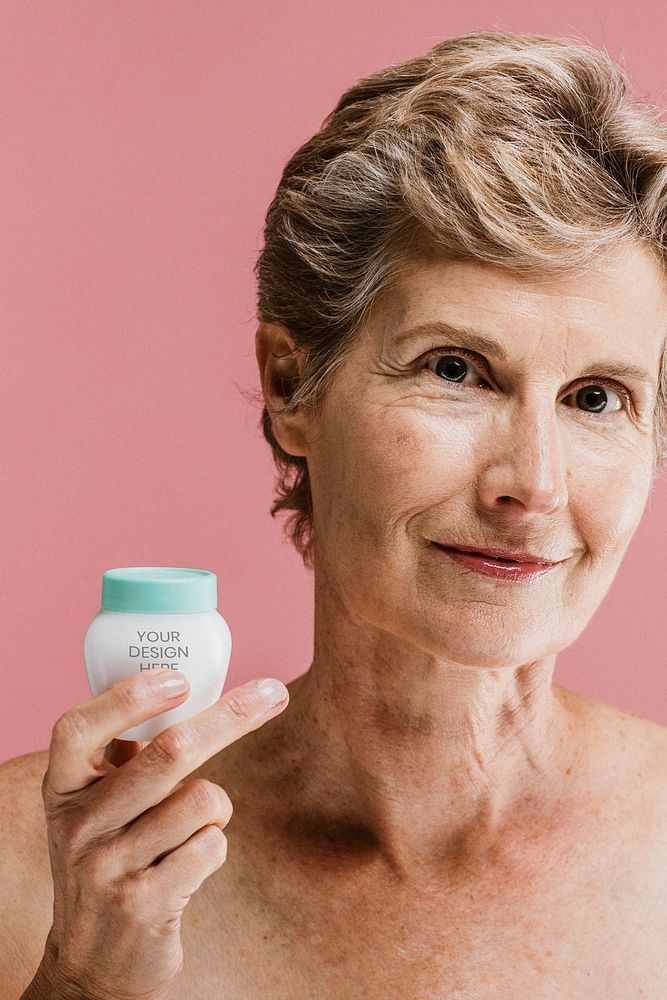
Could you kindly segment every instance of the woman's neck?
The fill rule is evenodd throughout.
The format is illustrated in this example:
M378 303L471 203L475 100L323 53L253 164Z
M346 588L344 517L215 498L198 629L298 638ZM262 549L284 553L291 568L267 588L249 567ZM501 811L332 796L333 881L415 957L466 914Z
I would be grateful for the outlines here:
M547 854L560 828L572 822L582 768L577 762L575 698L551 683L554 658L516 669L474 670L441 663L405 664L402 671L380 660L362 669L356 664L314 660L307 672L288 684L290 703L282 713L237 743L253 798L264 817L257 821L293 840L300 851L333 852L339 862L357 863L379 855L398 878L405 880L429 879L445 872L452 874L495 859L500 866L518 859L528 842L539 852L541 838Z

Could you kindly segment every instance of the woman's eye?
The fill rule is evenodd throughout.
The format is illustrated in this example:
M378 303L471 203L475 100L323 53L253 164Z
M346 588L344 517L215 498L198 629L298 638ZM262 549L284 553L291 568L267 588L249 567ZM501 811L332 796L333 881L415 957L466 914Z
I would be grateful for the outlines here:
M604 414L624 409L621 395L610 387L603 384L591 383L580 387L580 388L569 395L575 397L576 403L586 408L585 412L594 414L599 412ZM605 410L606 405L610 401L609 394L618 400L618 405L612 405L610 409Z
M604 415L624 409L623 402L630 404L629 393L614 389L605 383L592 381L573 391L565 399L573 397L575 401L575 408L582 407L582 412L594 415L600 413ZM465 380L471 370L477 372L477 366L462 353L440 353L430 356L425 365L430 368L430 363L435 362L434 372L442 381L452 384L471 384ZM617 401L614 405L614 396ZM611 402L611 407L607 408Z
M469 359L456 354L439 354L429 360L437 362L435 369L435 373L446 381L458 383L463 383L466 375L466 369L474 368Z

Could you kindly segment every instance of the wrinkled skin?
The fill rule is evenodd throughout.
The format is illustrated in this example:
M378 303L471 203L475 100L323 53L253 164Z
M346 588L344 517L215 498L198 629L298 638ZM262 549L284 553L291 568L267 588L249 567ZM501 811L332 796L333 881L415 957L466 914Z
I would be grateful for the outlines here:
M316 545L314 658L308 671L290 685L290 706L266 733L258 734L257 759L262 759L261 741L272 735L272 774L299 773L289 802L292 814L316 815L338 831L343 823L406 878L452 869L502 838L502 832L556 813L578 798L572 766L583 749L573 736L573 709L552 677L556 656L580 635L608 591L644 510L652 480L654 387L621 374L603 382L598 365L635 364L656 381L665 331L666 290L659 268L646 249L629 245L600 260L594 269L573 276L528 278L478 263L417 259L376 307L358 336L319 413L308 407L273 419L274 433L287 453L307 456L313 496ZM563 560L556 568L526 584L498 581L462 567L430 544L434 542L511 547ZM256 351L269 410L282 403L285 380L300 372L303 360L284 326L260 324ZM462 335L399 336L427 320L472 328L501 344L509 358L504 362L483 351L461 357L470 344ZM603 384L604 394L576 399L578 389ZM441 354L457 355L449 369Z

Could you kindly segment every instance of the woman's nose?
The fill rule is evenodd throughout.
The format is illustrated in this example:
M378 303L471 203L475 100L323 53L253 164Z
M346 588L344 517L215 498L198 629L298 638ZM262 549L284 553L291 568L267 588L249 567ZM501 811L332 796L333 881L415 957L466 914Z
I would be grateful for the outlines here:
M515 417L500 433L498 426L494 427L494 441L490 450L491 454L480 484L481 500L490 509L507 506L508 498L521 505L527 512L542 513L556 512L567 505L568 496L566 460L563 441L556 413L545 406L536 406L534 402L515 411Z

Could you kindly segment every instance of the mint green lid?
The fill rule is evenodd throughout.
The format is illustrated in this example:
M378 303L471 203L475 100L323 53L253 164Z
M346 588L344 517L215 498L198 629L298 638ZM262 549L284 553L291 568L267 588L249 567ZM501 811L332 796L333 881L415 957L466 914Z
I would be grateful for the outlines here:
M178 613L204 612L217 609L217 578L215 574L206 570L175 567L126 567L110 569L103 573L102 590L102 609L131 612Z

